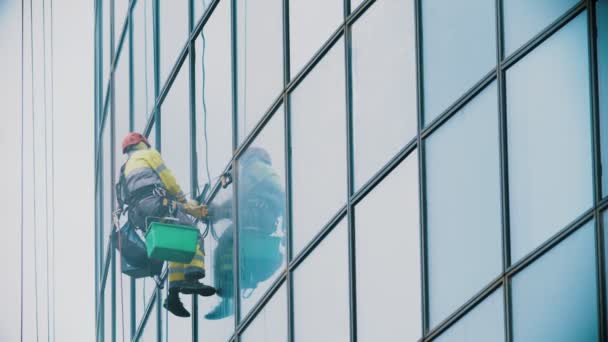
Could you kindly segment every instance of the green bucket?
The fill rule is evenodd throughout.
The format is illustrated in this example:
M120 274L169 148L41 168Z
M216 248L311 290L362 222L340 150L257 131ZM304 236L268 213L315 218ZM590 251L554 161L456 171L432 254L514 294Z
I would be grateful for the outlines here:
M152 222L149 226L146 235L146 241L147 253L150 258L161 260L183 263L190 263L194 257L198 240L199 230L196 228L188 226L156 222Z

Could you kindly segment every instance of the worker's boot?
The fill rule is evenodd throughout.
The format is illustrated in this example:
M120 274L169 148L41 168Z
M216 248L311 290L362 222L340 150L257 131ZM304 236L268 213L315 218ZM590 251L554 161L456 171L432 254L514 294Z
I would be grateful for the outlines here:
M206 285L195 280L186 280L180 287L179 292L186 294L195 294L203 296L211 296L215 294L216 290L214 287Z
M209 320L217 320L225 318L231 316L234 312L233 303L233 299L222 298L222 299L213 310L206 314L205 318Z
M190 314L185 308L179 297L179 292L175 290L170 290L168 295L163 303L163 307L176 316L181 317L190 317Z

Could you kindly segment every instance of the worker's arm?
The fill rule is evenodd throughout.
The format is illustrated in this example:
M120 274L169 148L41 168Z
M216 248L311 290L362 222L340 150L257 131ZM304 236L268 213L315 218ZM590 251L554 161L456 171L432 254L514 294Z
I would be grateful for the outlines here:
M176 179L170 170L166 166L159 152L153 149L150 149L146 156L149 164L156 172L159 176L165 187L171 194L177 197L180 202L185 202L186 198L183 192Z

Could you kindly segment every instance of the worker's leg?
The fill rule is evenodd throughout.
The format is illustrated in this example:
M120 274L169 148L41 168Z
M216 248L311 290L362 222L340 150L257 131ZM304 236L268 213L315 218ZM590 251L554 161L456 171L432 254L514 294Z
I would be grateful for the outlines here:
M213 254L213 270L215 285L218 290L218 295L222 300L209 312L205 315L205 319L214 320L222 319L232 315L234 311L233 264L233 227L231 226L224 231L219 239L217 247Z
M168 262L169 276L168 274L169 282L169 289L175 289L179 290L186 282L185 273L185 264L181 263L173 262Z
M186 280L196 280L201 279L205 277L205 268L204 259L203 242L200 238L197 244L196 253L192 261L188 264L184 265L184 270Z

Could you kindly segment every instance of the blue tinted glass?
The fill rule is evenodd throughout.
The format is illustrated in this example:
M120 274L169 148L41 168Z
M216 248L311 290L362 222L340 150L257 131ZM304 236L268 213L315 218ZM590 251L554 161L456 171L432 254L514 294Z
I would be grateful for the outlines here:
M255 305L285 268L285 193L285 176L284 113L281 107L239 159L238 188L238 210L240 278L241 312L241 317L245 317L251 308Z
M425 123L428 124L460 97L496 65L496 46L495 1L477 0L454 1L450 0L426 0L422 2L422 22L424 35L423 44L423 62Z
M314 55L338 28L343 20L343 0L289 0L289 16L291 72L292 77L296 75L313 57Z
M509 55L539 33L546 27L556 20L568 10L579 2L578 0L505 0L503 5L504 17L504 23L505 55Z
M292 175L293 210L293 235L294 256L299 252L344 204L347 196L346 182L346 124L345 101L344 48L343 41L340 40L291 95Z
M195 44L196 58L195 80L196 118L196 132L198 169L198 180L199 186L213 182L224 170L231 158L232 150L232 86L231 77L226 76L231 74L230 2L220 2L214 11L212 16L203 28L202 35L198 37Z
M264 114L269 110L272 103L279 95L283 87L283 33L282 0L259 1L243 0L237 0L238 74L238 129L239 141L243 140L256 125Z
M591 154L589 76L586 14L584 12L513 67L507 71L507 98L511 240L512 258L516 261L565 226L592 205L592 158Z
M181 188L184 193L189 193L191 181L190 166L190 139L188 133L190 129L189 96L189 84L187 63L184 63L161 106L161 141L162 155L167 168L171 170Z
M204 297L198 296L199 306L199 323L198 336L200 341L228 341L234 330L234 310L235 306L233 272L234 259L233 246L234 241L233 236L234 228L232 220L233 202L233 193L232 184L225 189L221 188L218 193L209 204L209 210L211 218L204 241L206 273L206 278L202 281L217 288L218 294L210 297Z
M355 207L356 237L357 313L357 337L359 341L388 341L398 336L404 341L417 341L421 336L421 294L419 218L418 160L417 151L415 151ZM389 291L381 290L385 286L399 290Z
M415 52L414 1L385 0L375 3L362 18L358 19L352 29L353 101L355 165L355 183L357 187L361 186L407 143L416 135L417 129L416 56ZM384 36L387 39L377 39Z
M154 88L154 64L153 41L153 25L152 4L152 0L139 0L134 6L131 19L131 27L133 38L133 93L134 125L136 131L143 131L153 107L155 99Z
M599 92L600 106L600 124L602 144L601 146L602 156L602 164L605 170L608 168L608 0L599 0L597 3L597 18L598 40L597 44L598 50ZM603 192L604 196L608 196L608 171L604 171L603 173Z
M240 339L241 342L284 342L288 341L287 307L287 289L284 283L265 306L257 315L254 320L246 329Z
M503 289L500 288L472 310L436 339L433 341L442 342L467 342L490 341L497 342L505 340L504 317L504 304Z
M498 124L497 87L494 82L426 140L428 231L428 262L430 320L432 327L445 318L479 291L502 271L502 245Z
M158 1L159 7L158 11L160 31L160 75L161 89L164 84L169 74L176 62L179 55L188 39L189 34L188 21L188 16L189 10L188 8L189 0L173 0L169 1L163 0Z
M348 245L347 226L345 218L335 228L297 268L294 274L294 318L295 340L299 342L330 341L335 342L349 341L349 316Z
M513 341L543 341L562 342L579 341L598 341L597 299L594 234L593 222L590 222L512 279L512 299Z

